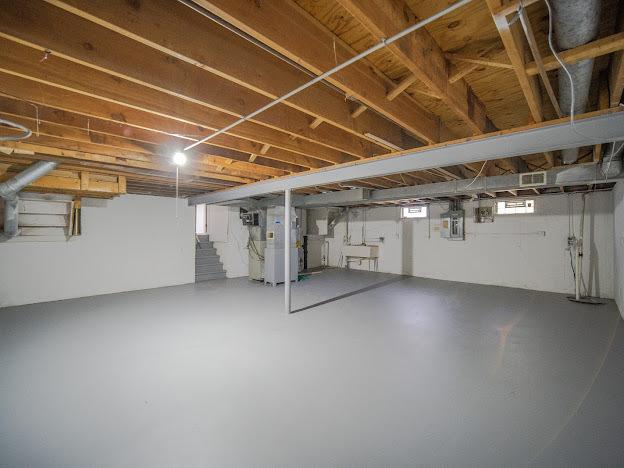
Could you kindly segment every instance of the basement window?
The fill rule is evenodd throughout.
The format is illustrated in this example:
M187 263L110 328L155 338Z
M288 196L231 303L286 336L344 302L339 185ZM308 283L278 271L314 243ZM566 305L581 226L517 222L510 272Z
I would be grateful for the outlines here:
M534 213L534 200L530 199L531 200L522 200L500 201L497 204L497 213L502 215L509 214L525 214Z
M422 205L420 206L409 206L401 208L401 219L420 218L427 218L427 206Z

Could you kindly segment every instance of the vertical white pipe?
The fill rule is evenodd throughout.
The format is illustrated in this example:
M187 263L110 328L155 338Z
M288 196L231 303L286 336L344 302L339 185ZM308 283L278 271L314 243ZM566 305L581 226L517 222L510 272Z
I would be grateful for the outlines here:
M285 210L284 221L284 246L285 250L284 261L284 269L285 301L285 310L286 314L289 314L291 310L291 280L290 282L291 273L290 269L291 261L291 189L285 189L285 199L284 206Z
M584 227L584 223L586 203L586 192L582 196L582 204L580 224L579 235L577 240L576 259L576 272L575 297L577 301L581 298L582 275L582 271L583 249Z

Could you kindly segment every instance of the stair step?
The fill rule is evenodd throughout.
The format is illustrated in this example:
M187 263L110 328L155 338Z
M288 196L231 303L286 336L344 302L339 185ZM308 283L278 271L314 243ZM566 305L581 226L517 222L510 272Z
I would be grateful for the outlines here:
M224 269L217 251L208 235L198 235L197 238L195 260L195 281L197 282L213 280L226 278L226 272Z
M213 264L221 264L220 258L217 256L205 256L203 257L196 257L195 262L196 266L202 265Z
M198 243L196 243L198 249L199 248L214 248L214 245L212 241L201 241Z
M225 273L221 273L211 274L206 274L196 275L195 278L195 282L207 281L212 280L221 279L225 279L226 277Z
M196 256L218 256L217 250L214 248L204 248L200 249L196 249Z
M196 274L211 273L217 273L221 272L225 273L225 271L221 265L210 265L206 266L196 267L195 272Z

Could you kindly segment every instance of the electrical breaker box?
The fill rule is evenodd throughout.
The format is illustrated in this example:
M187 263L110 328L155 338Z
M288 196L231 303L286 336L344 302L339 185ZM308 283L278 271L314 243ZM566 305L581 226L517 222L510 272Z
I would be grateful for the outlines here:
M478 207L474 209L474 223L485 223L494 221L494 206L485 206L483 207Z
M464 240L464 210L451 210L440 215L441 220L440 233L441 237L451 240Z

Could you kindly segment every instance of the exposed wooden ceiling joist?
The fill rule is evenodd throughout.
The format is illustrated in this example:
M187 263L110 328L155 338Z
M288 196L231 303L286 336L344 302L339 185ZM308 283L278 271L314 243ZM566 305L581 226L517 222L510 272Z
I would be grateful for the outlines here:
M294 3L288 2L239 3L226 0L197 0L197 3L259 40L300 64L317 75L356 55L354 51ZM449 136L437 117L425 111L407 97L402 95L391 101L386 100L388 89L394 85L386 78L374 72L365 59L347 68L327 79L333 84L371 108L393 121L427 143L437 142Z
M449 66L440 47L425 29L420 29L387 47L422 83L439 96L441 100L468 124L474 134L478 134L494 130L493 124L488 121L484 105L462 79L449 83ZM407 5L401 2L389 2L382 0L337 0L341 5L369 30L376 40L391 36L415 23L416 19Z
M7 53L1 68L49 84L135 107L153 113L214 129L223 127L248 110L257 108L267 100L263 97L249 92L223 79L183 62L168 60L162 53L138 44L139 51L124 37L43 3L43 7L31 16L19 16L20 20L4 22L0 27L6 41L23 42L12 44L3 42L2 47ZM303 113L287 107L264 115L256 122L248 122L235 129L231 134L253 136L258 141L288 150L304 152L332 163L343 162L387 151L383 149L374 150L372 144L329 125L312 131L309 127L309 120ZM60 37L55 40L49 37L47 24L61 21L56 15L60 14L70 17L63 22L71 24L73 42ZM54 50L47 60L40 62L45 49ZM322 134L321 138L313 138L311 132ZM288 134L299 137L295 142ZM119 49L125 50L127 55L120 54ZM141 57L144 61L139 61L134 57Z
M611 60L611 65L609 74L610 104L611 107L618 106L621 102L624 89L624 50L620 50L614 54ZM619 18L617 27L620 34L624 34L624 5L620 5Z
M23 100L117 123L123 123L130 126L177 135L191 135L196 139L211 133L211 129L201 125L169 118L121 104L93 98L79 93L12 75L5 74L0 72L0 78L3 85L0 91ZM302 153L286 151L281 148L272 147L263 157L308 168L320 168L330 164ZM235 138L231 135L220 135L217 139L213 139L210 143L214 145L222 145L228 148L248 153L258 153L263 144L249 138Z
M502 41L527 103L532 117L535 122L543 122L543 116L541 93L537 77L528 75L526 71L526 42L519 23L509 24L505 15L498 14L499 9L503 6L503 0L486 0L487 4L500 35Z
M178 59L208 71L272 99L294 88L309 79L308 75L224 29L179 3L166 0L153 0L149 2L131 4L122 0L100 0L85 2L74 0L47 0L52 4ZM400 147L415 146L398 127L375 113L357 121L351 118L350 104L340 94L325 86L317 86L289 99L286 104L363 138L369 133L374 132L384 139Z

